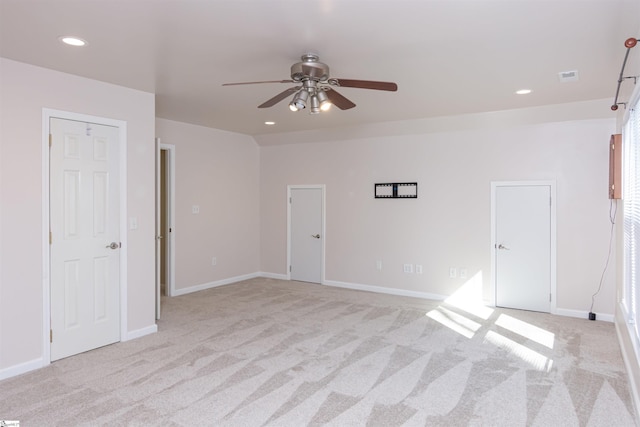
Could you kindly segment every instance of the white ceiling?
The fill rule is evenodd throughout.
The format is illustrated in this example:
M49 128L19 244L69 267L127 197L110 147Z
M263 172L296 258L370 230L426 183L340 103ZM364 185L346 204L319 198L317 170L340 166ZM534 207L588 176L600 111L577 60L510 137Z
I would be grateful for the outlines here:
M640 0L445 0L322 0L0 0L0 56L156 94L156 116L251 135L344 127L360 124L502 110L614 97L627 37L640 37ZM305 52L316 52L331 68L331 77L397 82L399 92L386 92L342 87L339 91L358 105L353 110L336 110L312 116L305 111L294 113L287 108L288 99L266 110L256 107L293 84L269 84L222 87L225 82L289 79L289 67ZM88 41L88 46L79 49L60 44L58 36L75 35ZM559 83L558 72L578 70L579 82ZM518 96L513 92L524 87L533 91L530 95ZM277 122L275 126L265 126L267 119Z

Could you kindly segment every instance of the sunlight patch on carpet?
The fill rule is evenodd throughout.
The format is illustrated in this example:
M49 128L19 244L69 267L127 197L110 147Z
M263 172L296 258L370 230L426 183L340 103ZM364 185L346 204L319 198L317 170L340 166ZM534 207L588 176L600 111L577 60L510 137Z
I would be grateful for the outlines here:
M471 339L475 333L481 326L480 324L456 313L443 307L438 307L438 308L427 313L426 316L436 321L455 332L459 333L467 338Z
M482 294L482 271L479 271L455 292L449 297L445 299L445 303L449 304L477 317L486 320L490 317L494 310L484 305Z
M485 338L485 342L488 342L511 353L526 362L539 371L549 372L554 362L545 356L493 331L488 331Z
M494 324L524 337L532 340L550 349L553 349L555 336L554 334L550 332L526 322L520 320L506 314L501 314Z

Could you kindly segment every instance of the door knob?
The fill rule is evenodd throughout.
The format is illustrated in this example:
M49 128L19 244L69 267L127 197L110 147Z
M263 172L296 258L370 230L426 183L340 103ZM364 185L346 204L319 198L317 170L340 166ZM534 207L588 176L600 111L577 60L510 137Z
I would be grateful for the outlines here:
M320 238L320 235L318 234L314 234L316 235L311 235L311 237L318 239Z
M111 242L110 244L105 247L108 248L109 248L114 250L118 248L119 248L119 243L115 242Z
M501 244L500 243L497 247L497 249L506 250L510 250L509 248Z

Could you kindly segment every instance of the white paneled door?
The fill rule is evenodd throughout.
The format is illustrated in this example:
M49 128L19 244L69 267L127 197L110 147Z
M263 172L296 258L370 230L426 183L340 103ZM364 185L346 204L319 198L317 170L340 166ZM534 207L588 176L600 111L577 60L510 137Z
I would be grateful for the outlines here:
M323 250L323 188L290 188L290 279L294 280L315 283L322 283Z
M495 254L496 306L544 312L550 312L551 298L551 246L552 242L551 211L551 185L506 185L495 187Z
M120 254L119 205L119 129L115 127L70 120L50 118L50 235L51 361L120 341L120 305L119 262Z

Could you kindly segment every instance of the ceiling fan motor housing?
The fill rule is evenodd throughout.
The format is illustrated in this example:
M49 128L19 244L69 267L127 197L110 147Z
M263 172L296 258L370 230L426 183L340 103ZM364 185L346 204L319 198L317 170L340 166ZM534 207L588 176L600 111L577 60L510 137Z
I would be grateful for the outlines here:
M319 61L318 55L308 54L301 57L302 61L291 66L291 77L293 81L298 82L309 80L324 82L328 80L329 76L329 66Z

